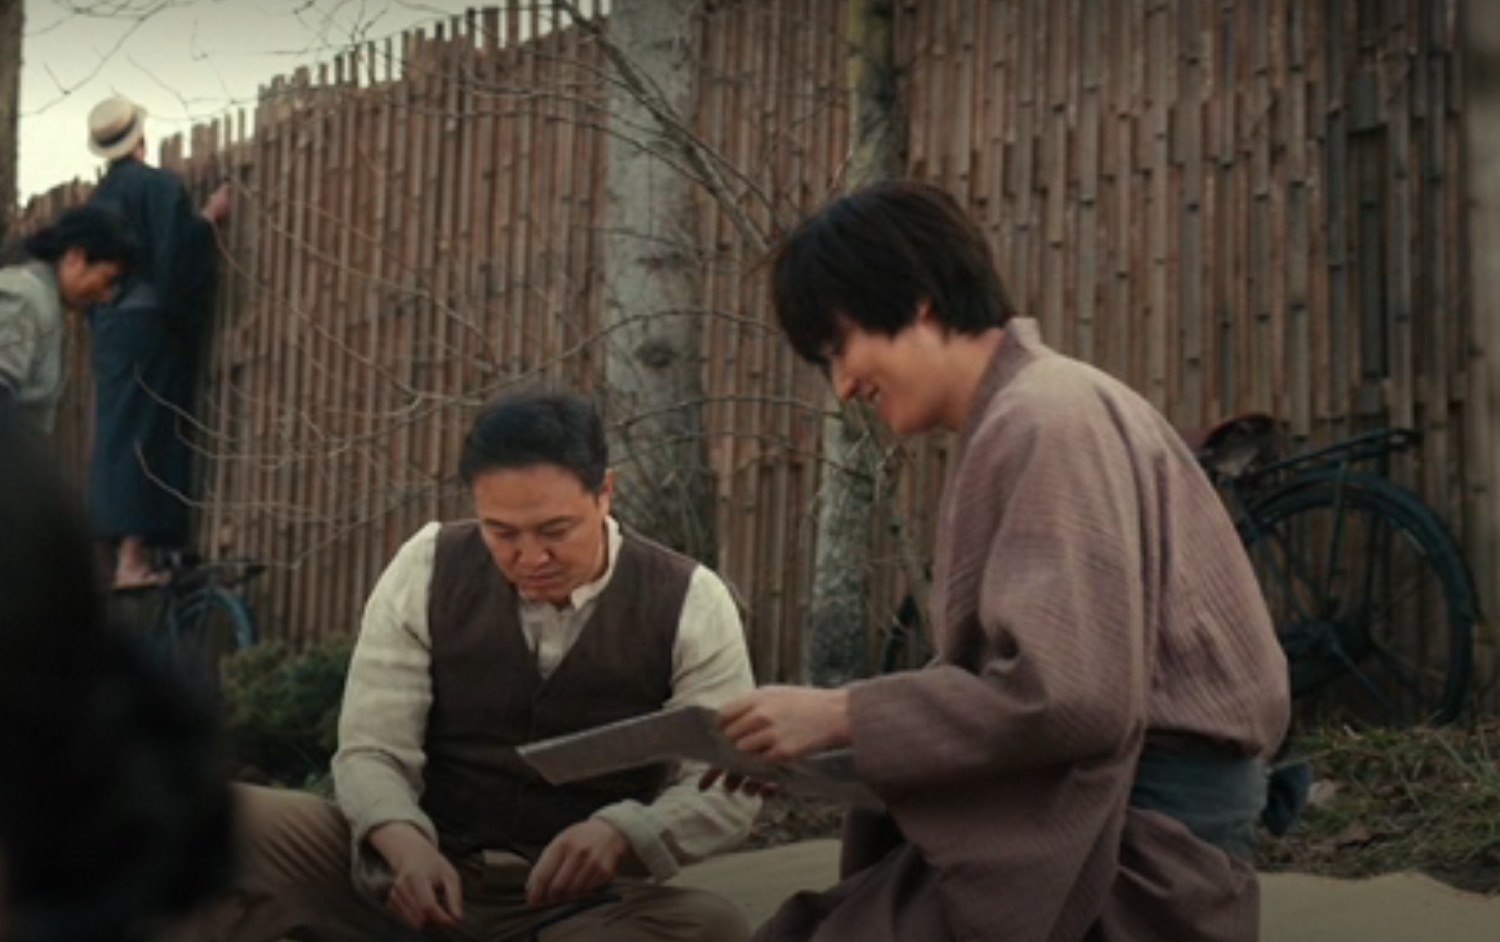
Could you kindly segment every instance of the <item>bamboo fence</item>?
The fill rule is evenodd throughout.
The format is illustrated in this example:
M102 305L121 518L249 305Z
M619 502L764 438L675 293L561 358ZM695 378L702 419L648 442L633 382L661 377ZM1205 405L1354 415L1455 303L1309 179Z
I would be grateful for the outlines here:
M1494 421L1465 285L1461 76L1456 0L904 0L895 11L910 176L947 186L984 224L1013 297L1055 346L1119 375L1185 427L1253 408L1278 415L1294 445L1313 445L1383 424L1412 425L1426 435L1421 453L1393 469L1466 539L1485 599L1500 567L1488 441ZM198 542L207 554L257 557L274 565L253 599L271 635L298 644L355 631L363 598L399 544L429 518L461 516L465 502L450 480L471 411L506 386L541 379L594 389L602 368L601 288L608 66L597 38L547 5L514 1L381 42L357 44L326 65L271 82L257 106L164 143L160 158L201 194L222 178L235 184L235 212L224 231L221 299L194 439L202 453ZM769 318L760 244L748 244L728 213L705 197L701 241L707 288L707 424L719 492L720 569L745 597L755 667L763 679L798 677L812 553L823 381L788 355ZM736 209L770 235L841 189L847 133L841 3L834 0L710 2L701 25L700 104L689 125L726 175ZM901 447L897 517L925 556L949 441L937 435ZM871 527L879 570L870 623L878 628L905 590L885 511ZM61 434L65 456L80 468L89 438L87 358L78 352ZM30 225L87 194L77 182L32 201Z

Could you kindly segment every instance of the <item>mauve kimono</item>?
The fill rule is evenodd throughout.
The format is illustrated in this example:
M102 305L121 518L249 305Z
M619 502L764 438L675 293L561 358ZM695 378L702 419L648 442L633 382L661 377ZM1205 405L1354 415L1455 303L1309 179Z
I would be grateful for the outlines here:
M861 681L849 687L854 759L860 774L886 802L890 817L852 816L846 827L842 882L827 892L798 894L758 933L757 940L922 941L933 940L1255 940L1258 936L1258 885L1251 865L1198 838L1177 820L1129 803L1145 740L1192 743L1234 759L1268 757L1283 737L1289 712L1286 666L1248 561L1223 506L1172 427L1148 403L1114 378L1044 347L1031 320L1015 319L984 377L960 438L942 499L931 602L938 663L929 669Z

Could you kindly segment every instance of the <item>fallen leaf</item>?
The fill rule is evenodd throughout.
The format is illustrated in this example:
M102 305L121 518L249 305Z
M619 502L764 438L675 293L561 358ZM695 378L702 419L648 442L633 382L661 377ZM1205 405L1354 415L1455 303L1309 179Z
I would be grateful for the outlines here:
M1374 839L1373 833L1363 823L1353 822L1342 830L1334 839L1335 845L1342 848L1367 845Z

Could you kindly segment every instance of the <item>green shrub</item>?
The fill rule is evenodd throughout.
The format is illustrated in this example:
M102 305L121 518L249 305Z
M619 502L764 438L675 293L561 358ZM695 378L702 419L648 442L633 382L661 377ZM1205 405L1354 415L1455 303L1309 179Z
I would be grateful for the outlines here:
M337 746L337 722L352 646L348 640L326 642L302 652L293 652L280 643L265 643L238 653L225 662L223 684L226 743L234 775L243 780L326 791L329 761Z

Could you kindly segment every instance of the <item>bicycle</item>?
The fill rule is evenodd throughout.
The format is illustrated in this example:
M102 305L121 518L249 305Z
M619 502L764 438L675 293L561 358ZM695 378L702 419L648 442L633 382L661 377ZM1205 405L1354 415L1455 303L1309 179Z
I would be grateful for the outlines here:
M1250 413L1183 435L1213 484L1224 494L1238 533L1252 563L1288 661L1292 698L1309 704L1325 694L1365 719L1374 716L1397 725L1452 723L1464 710L1473 672L1473 625L1479 617L1477 597L1464 555L1439 516L1418 497L1387 478L1389 457L1420 445L1420 434L1410 429L1381 429L1285 459L1279 457L1275 422L1268 414ZM918 668L932 655L909 595L883 629L878 672Z
M1319 449L1281 459L1271 416L1252 412L1185 437L1213 484L1223 492L1264 594L1289 665L1292 699L1310 702L1326 693L1338 710L1362 719L1376 718L1399 725L1453 722L1465 708L1473 670L1473 626L1480 613L1471 575L1462 551L1439 516L1413 493L1388 479L1389 457L1420 445L1418 431L1392 427L1357 435Z
M174 669L203 689L217 696L219 688L221 663L226 656L256 644L260 638L253 611L241 594L242 588L266 569L262 564L238 560L208 562L185 559L175 561L168 567L169 579L150 589L159 599L154 617L150 619L148 641Z

